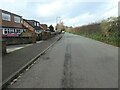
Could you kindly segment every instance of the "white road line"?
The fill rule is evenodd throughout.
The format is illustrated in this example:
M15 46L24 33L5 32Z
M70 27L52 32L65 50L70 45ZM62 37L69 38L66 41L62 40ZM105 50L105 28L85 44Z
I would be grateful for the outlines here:
M15 48L11 48L7 49L7 53L14 52L12 51L18 50L23 48L25 47L17 47Z
M7 48L7 53L13 52L13 51L21 49L32 45L34 44L28 44L23 46L17 47L15 47ZM39 41L35 43L40 43L44 41Z
M34 44L27 44L29 45L25 45L24 47L30 46Z
M35 43L40 43L44 41L38 41Z

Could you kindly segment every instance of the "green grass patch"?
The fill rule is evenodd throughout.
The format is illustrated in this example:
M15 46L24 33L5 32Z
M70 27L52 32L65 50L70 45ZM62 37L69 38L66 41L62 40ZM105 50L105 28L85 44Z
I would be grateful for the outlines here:
M112 35L106 36L101 33L94 33L90 34L90 33L76 32L71 32L71 33L79 35L93 39L103 42L109 44L120 47L120 42L119 44L120 40L120 37L118 37L117 33L113 33Z

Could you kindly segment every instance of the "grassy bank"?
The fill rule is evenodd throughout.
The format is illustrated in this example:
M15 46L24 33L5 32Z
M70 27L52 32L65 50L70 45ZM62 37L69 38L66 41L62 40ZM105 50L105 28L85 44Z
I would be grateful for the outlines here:
M77 32L71 32L71 33L79 35L93 39L95 39L95 40L103 42L109 44L119 47L120 47L120 42L119 44L120 40L120 39L117 34L109 35L111 36L106 36L101 33L96 33L90 34Z
M115 46L120 47L120 30L119 32L120 26L120 17L111 17L109 18L108 18L104 20L101 20L103 21L97 23L96 21L96 23L92 23L87 25L84 25L72 28L73 27L69 27L66 31L71 32L71 33L83 36L97 40L105 43L110 44Z
M89 34L81 33L77 33L73 32L75 33L72 32L71 33L79 35L93 39L95 39L95 40L103 42L109 44L119 47L120 47L119 41L120 43L120 38L119 38L116 36L109 36L105 37L103 34L99 33Z

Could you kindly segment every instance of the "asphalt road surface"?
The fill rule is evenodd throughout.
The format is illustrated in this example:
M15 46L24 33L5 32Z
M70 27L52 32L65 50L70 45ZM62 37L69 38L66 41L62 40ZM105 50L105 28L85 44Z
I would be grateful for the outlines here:
M59 34L61 35L57 35L49 39L45 40L42 42L41 43L39 42L33 44L25 45L21 45L7 46L7 51L9 51L8 54L7 54L3 56L2 57L2 81L5 81L9 78L11 78L11 74L12 75L16 72L31 60L37 56L37 55L43 51L53 43L57 40L60 39L58 38L64 34ZM16 49L18 50L15 50Z
M59 41L42 56L40 57L34 66L33 66L21 76L22 77L18 79L17 82L9 86L9 88L117 88L118 86L118 48L114 46L102 43L94 40L79 36L67 33L65 33L62 39Z

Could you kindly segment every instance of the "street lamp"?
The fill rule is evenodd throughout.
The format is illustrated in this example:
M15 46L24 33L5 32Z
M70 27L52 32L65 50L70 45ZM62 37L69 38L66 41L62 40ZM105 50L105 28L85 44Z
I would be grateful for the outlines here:
M60 19L60 16L58 17L56 17L56 26L58 22L58 19Z

